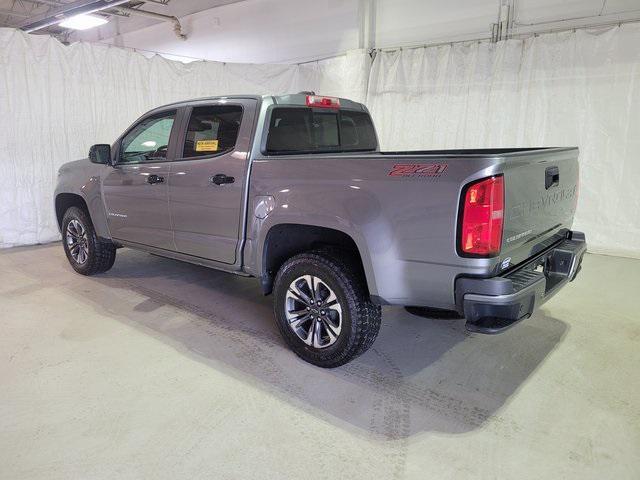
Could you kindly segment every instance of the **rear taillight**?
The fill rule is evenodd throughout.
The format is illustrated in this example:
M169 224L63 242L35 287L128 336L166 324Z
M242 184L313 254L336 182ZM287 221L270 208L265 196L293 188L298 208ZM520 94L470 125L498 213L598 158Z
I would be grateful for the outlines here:
M459 249L463 254L485 256L495 256L500 252L502 240L504 209L504 181L502 176L487 178L472 184L466 190L462 206L459 242Z
M340 108L340 102L338 98L332 97L312 95L308 95L306 98L306 105L310 107L319 108Z

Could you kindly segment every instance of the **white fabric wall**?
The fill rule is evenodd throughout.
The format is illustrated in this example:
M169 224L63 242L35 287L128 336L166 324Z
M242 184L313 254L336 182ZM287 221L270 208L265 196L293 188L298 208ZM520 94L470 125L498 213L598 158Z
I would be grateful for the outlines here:
M575 228L587 232L590 251L620 255L640 257L640 125L640 24L628 24L600 32L575 31L491 44L486 42L380 52L374 60L369 82L368 103L380 135L383 149L430 149L529 146L579 146L581 167L580 194Z
M578 31L491 44L485 42L379 52L371 67L368 54L357 50L333 59L301 65L260 65L208 62L178 63L157 56L150 59L131 51L82 43L67 48L46 36L30 36L15 30L0 28L0 247L46 242L59 238L51 201L58 167L67 161L84 157L91 143L110 142L139 115L156 105L201 96L240 93L283 93L307 89L367 102L373 114L384 149L475 148L481 147L578 145L581 150L581 186L575 227L587 232L591 251L640 257L640 201L636 191L640 170L640 25L629 24L599 32Z
M150 59L132 51L99 45L81 44L66 47L50 37L28 35L14 29L0 29L0 173L0 247L48 242L59 238L53 207L52 198L59 166L68 161L86 157L90 145L94 143L110 143L139 116L151 108L174 101L206 96L242 93L288 93L303 90L321 90L329 94L347 96L364 101L369 67L367 54L356 51L337 58L305 65L264 65L197 62L186 64L170 61L158 56Z

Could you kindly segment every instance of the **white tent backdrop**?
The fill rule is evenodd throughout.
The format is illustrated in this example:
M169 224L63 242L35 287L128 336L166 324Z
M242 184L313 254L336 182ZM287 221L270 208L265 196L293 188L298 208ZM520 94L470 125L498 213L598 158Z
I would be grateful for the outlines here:
M210 95L241 93L279 93L310 90L367 101L376 121L383 149L416 149L578 145L581 150L581 185L576 227L587 232L591 251L640 257L640 201L635 188L640 175L640 53L640 25L630 24L599 32L579 31L490 44L485 42L379 52L371 67L367 53L356 51L337 58L301 65L256 65L209 62L179 63L158 56L148 59L138 53L100 45L80 44L66 47L46 36L30 36L15 30L0 28L0 247L39 243L59 238L51 201L58 167L66 161L84 157L91 143L110 142L134 119L148 109L172 101Z
M580 146L581 184L575 227L586 232L590 251L620 255L640 257L640 198L638 186L640 182L640 24L627 24L606 31L590 32L582 30L507 41L494 44L485 42L379 52L372 65L367 104L371 110L379 132L383 149L433 149L532 146Z
M365 101L370 56L360 51L350 52L343 56L303 65L261 65L206 62L180 63L155 56L150 59L136 52L102 45L78 44L67 47L50 37L28 35L13 29L0 29L0 203L0 247L48 242L59 238L53 207L52 198L59 166L68 161L85 157L92 143L110 143L141 114L154 107L174 101L206 96L245 93L288 93L311 89Z

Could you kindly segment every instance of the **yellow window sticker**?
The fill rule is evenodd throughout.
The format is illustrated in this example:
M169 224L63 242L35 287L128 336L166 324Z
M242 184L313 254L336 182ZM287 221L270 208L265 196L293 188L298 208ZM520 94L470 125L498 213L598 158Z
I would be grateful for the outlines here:
M217 151L218 149L218 140L199 140L196 142L196 146L195 151L198 152L208 152Z

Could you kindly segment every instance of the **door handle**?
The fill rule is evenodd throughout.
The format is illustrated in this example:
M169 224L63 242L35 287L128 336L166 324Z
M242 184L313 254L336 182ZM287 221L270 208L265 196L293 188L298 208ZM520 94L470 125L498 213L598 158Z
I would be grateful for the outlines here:
M545 189L549 190L548 189L555 185L559 185L559 168L556 166L546 168L545 173Z
M152 184L163 183L164 181L164 177L156 175L157 174L152 174L147 177L147 183Z
M218 174L210 176L210 181L212 184L219 185L225 184L234 183L235 179L234 177L225 175L226 174Z

